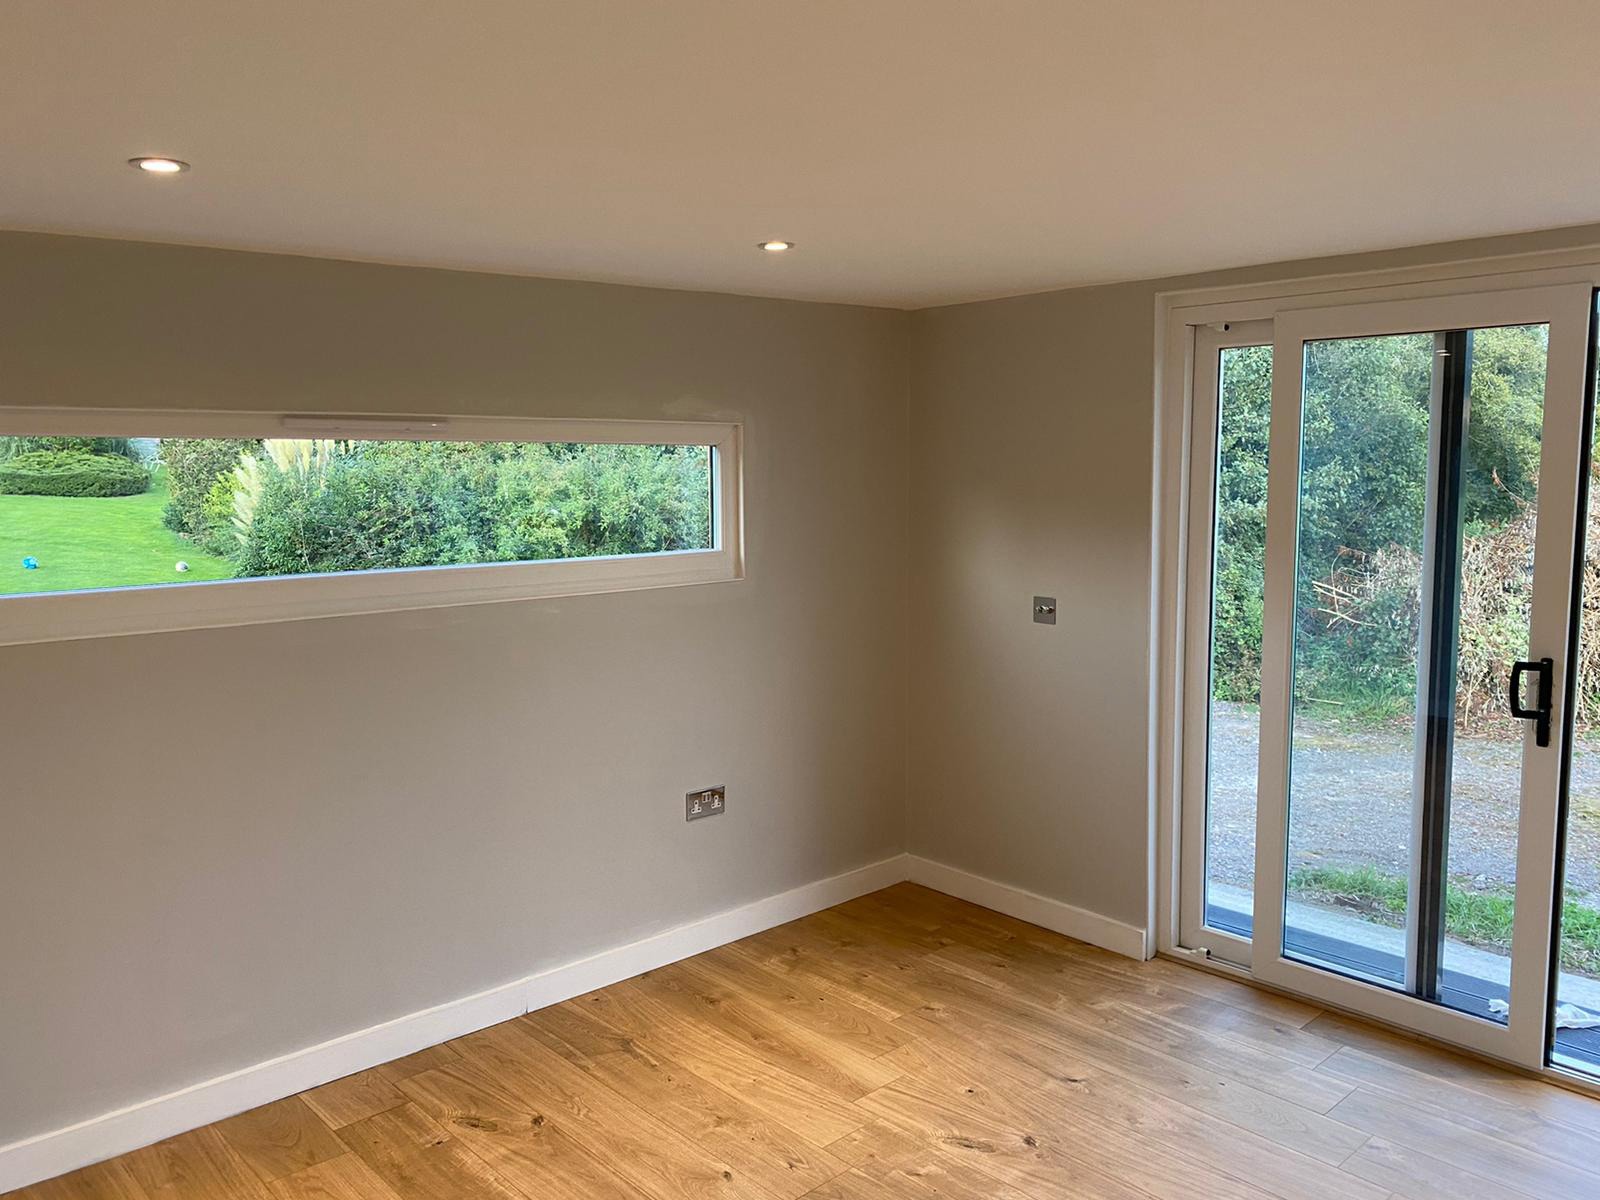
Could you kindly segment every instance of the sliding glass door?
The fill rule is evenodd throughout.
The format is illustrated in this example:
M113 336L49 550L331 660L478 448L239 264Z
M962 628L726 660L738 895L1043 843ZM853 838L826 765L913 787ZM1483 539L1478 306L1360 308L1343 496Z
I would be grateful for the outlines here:
M1276 311L1271 319L1195 327L1189 471L1178 931L1181 945L1242 966L1267 983L1529 1066L1555 1063L1600 1073L1600 732L1600 615L1600 521L1586 523L1594 294L1589 283Z
M1558 920L1552 1008L1549 1019L1552 1064L1600 1080L1600 496L1596 496L1597 468L1593 404L1585 440L1591 446L1577 556L1580 572L1573 591L1571 663L1566 690L1571 737L1565 780L1561 831ZM1592 338L1590 368L1591 395L1600 390L1594 342Z
M1275 319L1251 969L1266 981L1513 1060L1532 1062L1543 1054L1564 724L1564 693L1583 420L1582 352L1588 333L1588 289L1556 288L1286 312Z

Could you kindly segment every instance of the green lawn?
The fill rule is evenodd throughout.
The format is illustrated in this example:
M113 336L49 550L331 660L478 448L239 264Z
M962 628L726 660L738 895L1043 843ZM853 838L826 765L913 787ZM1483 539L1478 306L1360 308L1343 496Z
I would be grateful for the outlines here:
M7 594L222 579L232 577L232 565L226 560L209 554L164 527L161 517L169 498L164 473L158 471L149 492L133 497L93 498L0 495L0 594ZM25 570L21 561L30 556L38 560L37 570ZM178 561L188 562L190 570L182 574L174 568Z
M1406 919L1407 881L1385 875L1370 867L1352 869L1317 867L1297 869L1291 876L1288 889L1295 897L1357 911L1382 924L1403 927ZM1449 881L1446 886L1446 933L1467 943L1510 955L1514 907L1513 895L1509 890L1475 891ZM1562 915L1560 956L1562 969L1600 979L1600 912L1568 899Z

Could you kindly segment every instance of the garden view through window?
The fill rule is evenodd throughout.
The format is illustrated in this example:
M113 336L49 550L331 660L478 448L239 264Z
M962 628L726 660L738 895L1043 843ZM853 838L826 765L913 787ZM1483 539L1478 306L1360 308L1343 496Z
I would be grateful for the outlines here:
M0 595L439 566L529 562L668 553L714 548L711 445L267 438L0 437Z

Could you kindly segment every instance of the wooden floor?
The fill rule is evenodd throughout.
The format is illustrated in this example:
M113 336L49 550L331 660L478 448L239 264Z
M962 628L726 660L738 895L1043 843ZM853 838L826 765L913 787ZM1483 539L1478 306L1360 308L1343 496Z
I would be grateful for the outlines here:
M912 885L901 885L700 956L17 1193L32 1198L395 1200L756 1197L765 1200L882 1200L886 1198L1339 1200L1600 1198L1600 1103L1170 962L1135 963Z

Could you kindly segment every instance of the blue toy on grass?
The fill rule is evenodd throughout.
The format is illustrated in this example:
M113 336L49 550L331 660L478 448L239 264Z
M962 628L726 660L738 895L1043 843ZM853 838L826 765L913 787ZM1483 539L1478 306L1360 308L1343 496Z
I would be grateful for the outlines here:
M36 558L32 556L27 556L22 559L22 564L25 570L34 570L38 568L38 563Z

